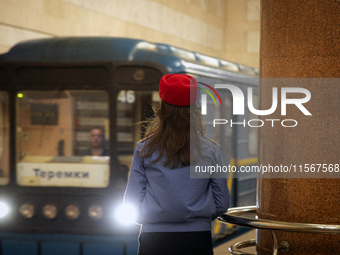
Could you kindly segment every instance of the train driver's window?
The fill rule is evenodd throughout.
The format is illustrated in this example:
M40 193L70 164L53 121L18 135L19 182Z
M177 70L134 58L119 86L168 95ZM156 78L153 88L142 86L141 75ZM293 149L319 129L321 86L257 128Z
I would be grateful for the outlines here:
M258 133L258 127L248 127L249 143L249 154L252 155L256 155L257 153L257 147L258 141L257 143ZM253 94L253 107L254 105L255 109L259 109L259 98L258 94L254 93ZM249 111L249 119L258 119L258 116Z
M6 92L2 92L1 90L0 95L0 185L4 185L8 184L9 180L9 125L9 108L8 93Z
M17 115L16 123L17 165L17 184L24 186L51 186L100 188L109 185L109 136L109 105L108 94L104 91L82 90L76 91L64 90L56 91L20 91L17 95L16 109Z
M122 90L117 94L117 132L116 136L117 142L116 146L118 155L118 159L120 163L120 172L126 185L126 181L133 157L134 149L137 145L138 141L144 137L145 129L142 123L153 117L152 103L161 101L158 95L158 91L144 91Z

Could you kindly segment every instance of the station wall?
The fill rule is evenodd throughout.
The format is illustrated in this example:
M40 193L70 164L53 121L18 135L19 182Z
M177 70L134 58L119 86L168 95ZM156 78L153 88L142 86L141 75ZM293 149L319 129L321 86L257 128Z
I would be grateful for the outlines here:
M4 53L12 46L20 41L37 38L44 38L62 36L113 36L143 39L153 42L158 42L170 44L214 56L256 67L259 67L259 20L260 16L259 7L260 0L123 0L6 0L0 0L0 53Z

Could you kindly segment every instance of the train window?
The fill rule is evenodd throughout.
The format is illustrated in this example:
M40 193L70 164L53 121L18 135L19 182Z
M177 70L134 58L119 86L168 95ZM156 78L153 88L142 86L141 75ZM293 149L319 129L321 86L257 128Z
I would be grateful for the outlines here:
M2 92L1 90L0 95L0 185L5 185L9 183L9 129L9 105L8 96L7 92Z
M61 90L56 91L20 91L17 95L16 110L17 114L16 124L17 136L17 184L24 186L53 186L98 188L108 186L109 182L109 111L108 94L103 91L82 90L82 91Z
M257 142L258 134L258 128L256 127L248 127L249 143L249 154L251 155L255 155L257 154L257 150L258 140ZM253 104L255 108L255 109L259 109L259 98L258 94L254 93L253 94ZM257 115L256 115L249 111L249 119L258 119Z
M118 158L121 165L127 169L122 168L121 170L126 170L130 169L134 151L138 141L144 137L145 131L144 126L142 123L154 116L151 103L159 101L158 91L146 91L122 90L118 93L117 100L117 135L116 133Z

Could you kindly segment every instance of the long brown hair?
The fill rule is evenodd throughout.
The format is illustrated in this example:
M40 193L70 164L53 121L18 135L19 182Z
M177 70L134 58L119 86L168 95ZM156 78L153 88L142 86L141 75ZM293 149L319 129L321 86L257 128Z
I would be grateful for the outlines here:
M204 135L204 128L201 115L200 110L195 104L191 106L177 106L171 105L163 101L154 104L153 109L156 116L147 123L145 136L147 139L146 144L141 152L141 157L145 158L151 156L155 151L159 149L159 157L150 163L155 163L161 159L165 152L167 159L163 166L170 166L171 169L181 166L190 166L190 149L197 148L200 156L201 156L201 150L200 135Z

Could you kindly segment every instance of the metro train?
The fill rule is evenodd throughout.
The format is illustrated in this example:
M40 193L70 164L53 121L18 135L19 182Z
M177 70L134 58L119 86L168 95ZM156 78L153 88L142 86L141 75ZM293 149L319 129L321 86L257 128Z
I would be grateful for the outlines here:
M253 88L253 103L258 102L258 70L253 68L166 44L156 43L133 39L100 37L69 37L26 41L16 45L7 53L0 55L0 251L2 255L17 254L136 254L138 226L119 223L115 217L117 209L121 203L135 146L143 136L144 128L140 123L153 116L151 103L159 100L158 87L161 76L170 73L184 73L195 77L198 82L211 85L220 84L233 84L246 93L248 86ZM233 100L230 91L217 89L222 105L215 105L212 97L207 97L207 113L204 117L207 136L220 144L225 163L238 167L257 163L257 129L241 125L220 125L217 129L212 126L213 119L227 118L237 122L241 118L248 119L255 118L249 111L243 116L232 116ZM256 174L250 173L234 179L231 173L228 181L232 196L231 206L255 205ZM105 145L109 154L105 156L87 155L90 131L94 128L101 128L105 134ZM212 239L216 240L234 231L234 227L213 221ZM207 91L199 90L199 104L203 94Z

